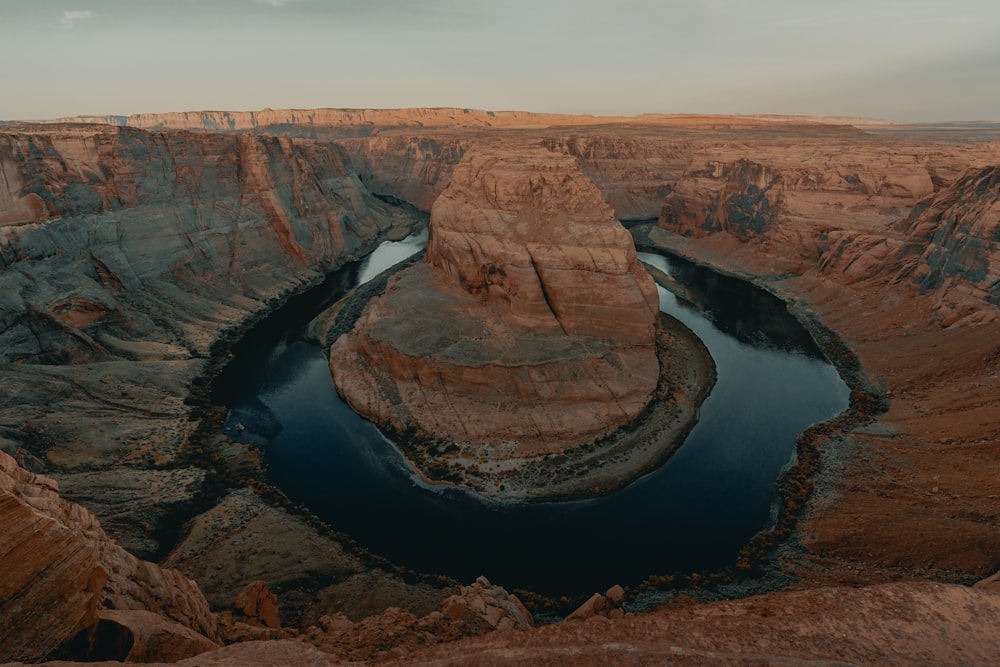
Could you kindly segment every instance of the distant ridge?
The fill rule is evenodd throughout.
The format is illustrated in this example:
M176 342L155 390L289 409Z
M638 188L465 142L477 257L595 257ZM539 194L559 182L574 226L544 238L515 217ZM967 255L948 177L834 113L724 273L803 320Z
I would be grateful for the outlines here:
M85 123L148 129L175 129L197 131L259 131L285 127L360 128L423 127L427 128L468 127L499 128L573 126L618 124L691 126L708 128L743 127L776 123L839 125L834 119L811 118L806 116L686 114L661 114L649 113L630 116L598 116L587 114L557 114L507 110L497 111L451 107L435 108L365 109L331 108L309 109L264 109L256 111L223 111L213 110L120 115L88 115L31 122L37 124Z

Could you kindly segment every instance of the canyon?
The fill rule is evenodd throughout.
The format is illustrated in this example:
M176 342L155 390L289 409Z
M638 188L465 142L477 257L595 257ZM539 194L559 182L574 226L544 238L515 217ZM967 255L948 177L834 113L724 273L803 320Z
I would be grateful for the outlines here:
M1000 404L1000 138L986 130L855 126L796 119L643 116L621 119L447 110L321 111L168 114L112 123L8 124L0 130L0 418L3 594L4 661L87 656L73 640L131 624L131 637L148 636L156 622L209 664L364 660L480 664L543 659L593 665L612 655L671 656L679 664L722 664L742 657L766 664L827 658L900 664L959 661L983 665L997 661L995 582L967 588L999 569ZM410 207L431 212L472 153L524 159L541 151L572 163L644 247L663 249L761 285L781 297L815 333L839 339L846 353L836 361L868 416L817 434L806 496L788 501L795 525L736 582L702 587L692 575L660 592L675 607L633 615L613 609L531 631L519 600L484 581L476 587L402 571L292 507L262 481L260 452L218 432L221 416L207 389L241 335L268 311L390 238L402 238L421 218ZM256 580L275 593L281 630L237 610L236 597ZM852 625L859 605L880 622L869 634ZM904 625L915 639L933 627L936 640L900 641ZM189 656L152 653L164 663Z
M660 320L655 283L638 261L631 238L572 157L537 150L508 153L471 151L456 165L451 181L432 206L426 260L393 275L382 294L371 301L350 332L337 339L330 351L330 368L338 391L356 411L391 433L423 475L437 481L448 480L487 495L515 499L566 496L574 489L611 488L610 478L629 480L658 458L653 452L677 445L669 436L648 444L638 434L617 432L648 410L655 396L672 393L705 397L712 375L709 357L679 325ZM697 413L699 402L677 400L678 417L658 426L659 433L684 434ZM625 449L637 461L633 472L624 463L611 475L597 462ZM657 350L657 340L669 337L672 350ZM558 482L577 470L573 484Z

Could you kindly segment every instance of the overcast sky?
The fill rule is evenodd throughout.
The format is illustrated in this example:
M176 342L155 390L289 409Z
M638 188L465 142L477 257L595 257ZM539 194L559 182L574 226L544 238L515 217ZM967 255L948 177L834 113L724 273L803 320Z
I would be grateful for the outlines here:
M865 116L901 120L1000 119L1000 0L87 0L0 0L0 119L34 119L83 114L121 114L210 109L245 110L272 108L443 106L596 114L677 113L767 113Z

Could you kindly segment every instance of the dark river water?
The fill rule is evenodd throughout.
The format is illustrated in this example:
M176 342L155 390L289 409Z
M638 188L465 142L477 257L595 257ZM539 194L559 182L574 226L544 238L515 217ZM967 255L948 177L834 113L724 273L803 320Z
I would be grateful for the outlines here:
M232 409L226 426L232 434L266 445L270 483L369 550L413 570L449 575L468 583L480 574L509 589L526 588L552 595L579 595L607 589L611 584L635 585L648 576L718 569L732 562L740 548L773 520L777 499L772 485L793 456L796 436L811 424L831 418L847 407L849 390L780 300L746 283L679 260L642 253L642 259L670 273L685 289L685 302L660 287L661 309L682 321L703 340L717 363L718 380L685 444L664 465L615 494L583 501L505 505L446 487L426 487L375 428L348 408L335 392L322 349L301 338L302 328L319 307L305 299L283 310L249 338L214 386L214 398ZM344 269L323 291L328 302L337 292L420 249L422 238L382 246L366 265Z

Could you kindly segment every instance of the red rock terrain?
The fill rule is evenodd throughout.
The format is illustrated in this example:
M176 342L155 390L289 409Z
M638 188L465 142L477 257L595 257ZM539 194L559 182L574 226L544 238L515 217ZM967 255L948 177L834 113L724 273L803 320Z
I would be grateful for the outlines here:
M499 448L509 443L515 456L541 451L563 451L603 436L635 418L651 400L659 371L654 345L658 301L653 281L637 261L631 238L572 159L542 150L527 154L505 155L469 153L433 207L426 263L404 271L366 311L350 335L340 338L331 351L331 367L338 390L357 411L398 432L414 431L428 437Z
M402 220L371 192L398 197L429 210L469 150L543 149L574 157L620 220L658 218L657 244L758 282L787 299L797 313L836 332L856 354L871 389L886 396L889 409L875 421L822 439L813 493L790 537L765 565L800 590L615 619L600 618L519 632L509 630L423 652L439 637L418 621L456 590L439 591L437 599L371 567L240 483L213 498L174 552L220 610L251 580L277 581L278 608L310 596L312 619L335 618L333 599L353 598L362 630L328 621L341 637L324 645L332 654L292 641L246 642L200 655L197 664L339 664L348 645L402 646L405 653L366 658L408 664L598 664L630 661L636 664L806 664L836 660L865 664L997 664L996 593L949 584L971 583L1000 569L1000 525L997 521L1000 393L997 306L997 138L936 128L867 131L809 123L716 118L639 118L617 123L590 119L513 117L501 127L487 112L443 111L312 117L199 114L149 118L161 131L93 126L7 127L0 137L0 445L22 464L3 463L0 605L6 660L38 660L85 628L119 637L126 620L108 612L132 612L133 637L162 637L144 611L213 640L210 621L198 621L201 597L164 570L130 556L105 538L92 515L55 497L55 484L26 471L45 472L70 497L85 502L123 545L150 558L163 554L161 526L207 488L214 471L254 458L211 441L195 440L217 463L190 454L199 412L185 402L191 381L207 368L210 348L222 335L371 245ZM234 134L171 132L170 123L225 130L231 120ZM280 555L257 549L276 528L282 531ZM300 586L314 564L326 563L319 585ZM380 613L395 603L414 607L424 599L421 614ZM237 124L261 135L279 132L287 138L241 136ZM367 589L392 592L368 604Z

